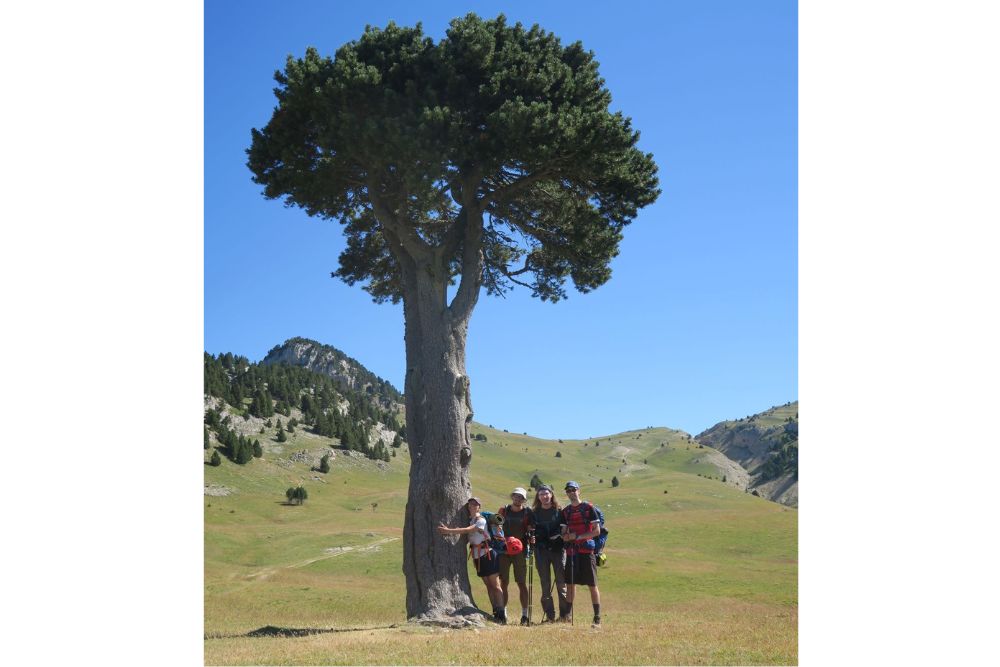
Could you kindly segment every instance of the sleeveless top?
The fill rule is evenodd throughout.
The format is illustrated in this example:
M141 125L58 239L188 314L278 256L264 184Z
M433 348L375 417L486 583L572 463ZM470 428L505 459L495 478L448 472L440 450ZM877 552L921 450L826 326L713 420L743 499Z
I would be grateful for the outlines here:
M476 527L476 530L468 534L468 539L473 558L478 558L485 554L489 551L489 545L485 542L487 541L486 532L486 519L480 515L475 516L477 517L471 519L469 525Z

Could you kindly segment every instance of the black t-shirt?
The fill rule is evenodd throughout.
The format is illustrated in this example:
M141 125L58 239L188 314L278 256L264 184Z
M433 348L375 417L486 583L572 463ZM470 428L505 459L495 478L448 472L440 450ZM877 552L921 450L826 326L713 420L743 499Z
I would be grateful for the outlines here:
M562 523L562 513L553 506L548 509L543 508L533 511L536 528L536 546L544 546L550 549L558 550L563 548L563 541L560 536L555 539L549 538L560 535L560 523Z
M531 510L526 506L519 512L513 511L512 506L506 506L503 511L504 517L504 534L508 537L515 537L524 542L526 535L526 528L533 523Z

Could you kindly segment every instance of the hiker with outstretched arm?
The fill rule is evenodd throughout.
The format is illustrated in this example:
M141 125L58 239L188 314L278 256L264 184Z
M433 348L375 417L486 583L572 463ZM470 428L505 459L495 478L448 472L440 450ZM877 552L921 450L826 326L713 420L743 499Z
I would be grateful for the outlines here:
M483 581L493 608L493 619L500 623L506 623L503 595L498 576L499 566L499 556L491 546L487 529L487 521L480 513L481 501L476 497L470 497L466 506L470 521L468 526L460 528L450 528L441 523L436 530L443 536L459 534L467 536L471 553L477 574Z
M576 584L588 585L594 612L593 627L600 627L601 622L600 609L600 594L597 583L597 568L595 554L595 540L600 534L600 520L595 509L591 503L582 501L580 497L580 485L574 481L568 481L565 486L565 491L570 501L569 505L562 510L563 522L562 536L566 549L566 564L563 572L567 583L567 601L570 614L572 615Z
M499 509L497 513L503 516L504 533L508 537L515 537L527 546L529 532L534 526L532 510L526 506L527 491L521 487L516 487L511 494L511 503ZM514 555L501 554L499 575L505 609L509 598L508 588L511 568L513 565L515 581L518 587L522 613L520 621L520 625L528 625L529 592L526 583L526 550Z
M568 610L564 573L565 559L564 542L560 533L562 518L561 508L554 495L551 487L543 484L537 489L532 508L535 524L535 540L533 556L541 587L541 604L544 614L543 623L555 622L555 608L552 591L554 581L558 599L560 621L568 621Z

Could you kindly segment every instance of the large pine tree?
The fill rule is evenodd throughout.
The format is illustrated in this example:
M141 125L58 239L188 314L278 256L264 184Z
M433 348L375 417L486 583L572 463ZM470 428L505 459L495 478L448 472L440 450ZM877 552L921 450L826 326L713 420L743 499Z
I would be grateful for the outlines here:
M277 105L266 127L253 129L248 164L267 198L280 198L314 216L343 222L348 243L336 275L351 284L362 282L375 301L403 302L406 352L406 436L413 454L403 536L408 617L447 622L475 615L462 545L441 540L434 530L439 522L457 523L469 493L471 394L464 361L468 324L481 290L497 296L521 284L542 300L556 301L566 296L566 280L585 293L608 281L624 227L659 195L654 159L637 148L638 135L625 115L610 110L611 96L599 74L596 58L579 43L567 44L536 26L508 25L503 15L488 21L472 14L454 21L437 44L417 27L370 28L328 58L311 48L275 75ZM449 284L458 284L449 300Z

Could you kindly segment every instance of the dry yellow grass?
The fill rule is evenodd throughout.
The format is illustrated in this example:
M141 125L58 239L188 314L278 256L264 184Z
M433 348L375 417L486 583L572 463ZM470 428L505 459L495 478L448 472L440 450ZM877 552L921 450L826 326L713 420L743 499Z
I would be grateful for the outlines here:
M205 660L208 665L258 665L294 664L309 665L371 664L381 665L448 664L508 665L512 664L577 665L704 664L787 664L797 662L797 609L716 599L676 605L658 612L609 613L601 630L590 629L589 614L580 613L577 625L487 627L477 630L450 630L406 626L320 634L301 637L222 638L205 640Z

